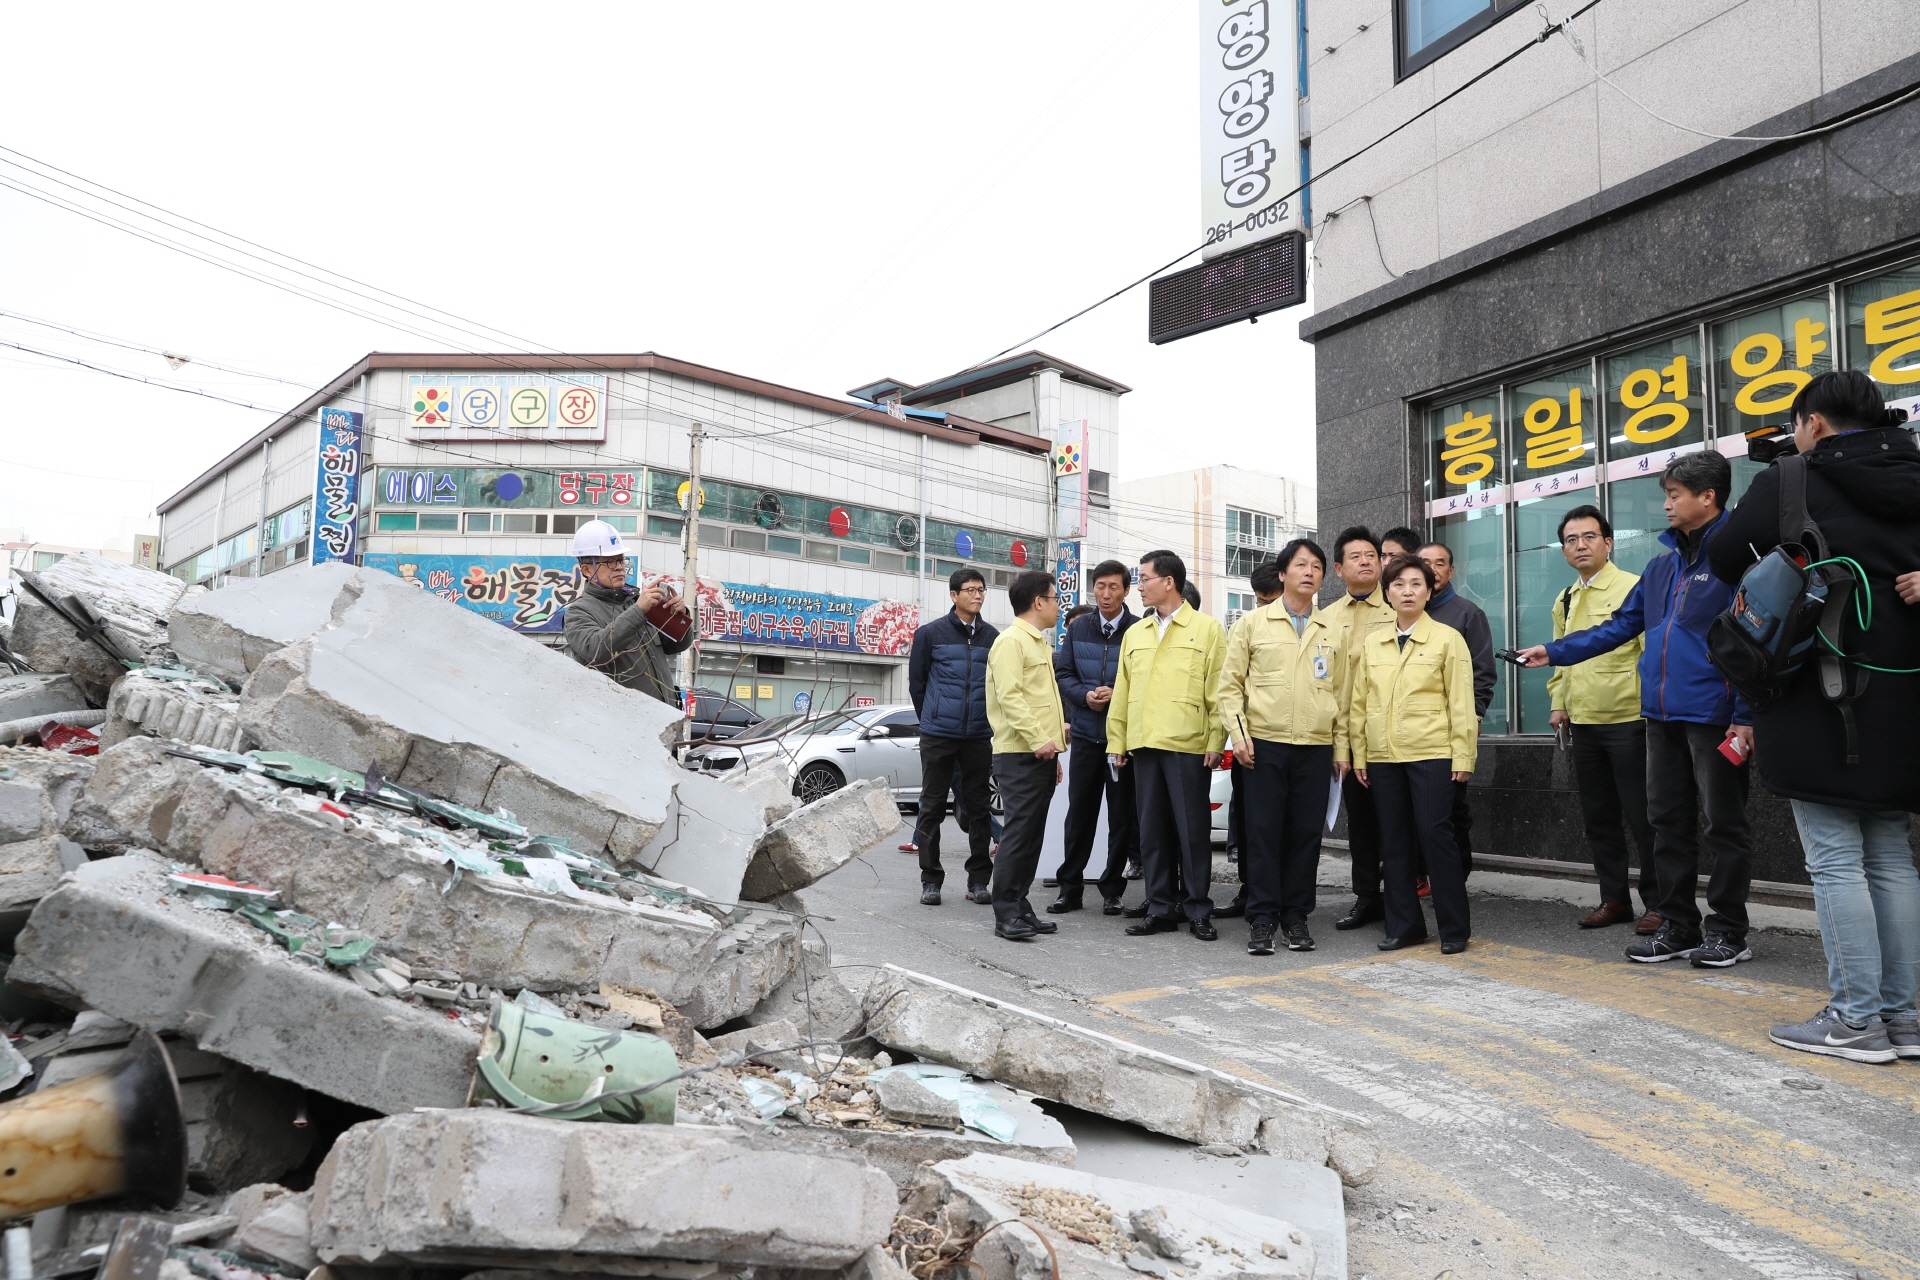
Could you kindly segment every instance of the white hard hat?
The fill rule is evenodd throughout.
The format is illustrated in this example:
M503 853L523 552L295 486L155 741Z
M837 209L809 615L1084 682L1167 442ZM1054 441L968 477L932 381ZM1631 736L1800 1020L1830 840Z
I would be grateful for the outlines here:
M625 554L619 533L610 523L600 520L591 520L578 527L573 540L573 552L576 557L605 557Z

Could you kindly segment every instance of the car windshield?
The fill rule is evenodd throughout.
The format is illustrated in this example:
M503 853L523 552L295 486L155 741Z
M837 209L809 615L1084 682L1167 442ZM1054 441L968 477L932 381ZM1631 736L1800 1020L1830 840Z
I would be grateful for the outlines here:
M754 726L754 736L759 737L770 734L782 733L807 719L805 713L790 713L785 715L766 720Z
M871 712L864 708L859 711L847 711L831 713L818 719L792 727L796 730L802 729L811 734L827 734L845 731L850 728L859 726Z

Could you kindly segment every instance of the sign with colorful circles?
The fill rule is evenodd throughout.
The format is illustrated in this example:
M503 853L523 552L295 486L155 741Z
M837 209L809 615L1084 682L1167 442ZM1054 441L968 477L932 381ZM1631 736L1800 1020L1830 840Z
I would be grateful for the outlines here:
M450 388L428 385L415 388L411 404L412 426L431 428L451 425L452 402Z
M601 441L605 438L607 380L603 375L518 373L490 374L453 373L449 374L409 374L407 386L408 436L413 439L497 440L507 433L518 439L563 439Z

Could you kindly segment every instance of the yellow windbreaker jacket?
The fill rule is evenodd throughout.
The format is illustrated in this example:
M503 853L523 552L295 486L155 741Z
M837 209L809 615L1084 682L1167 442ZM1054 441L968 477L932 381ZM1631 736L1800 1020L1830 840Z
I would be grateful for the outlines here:
M1555 668L1548 682L1552 709L1568 711L1574 724L1608 724L1628 722L1642 718L1641 695L1637 665L1644 649L1644 637L1637 637L1617 649L1568 668ZM1640 578L1608 562L1584 587L1577 582L1555 596L1552 614L1554 640L1610 621Z
M1340 639L1318 612L1311 617L1303 632L1297 634L1281 599L1241 616L1228 635L1218 697L1221 723L1229 742L1249 736L1258 740L1303 745L1334 745L1336 762L1348 759L1346 707L1342 695L1346 687L1346 658Z
M1405 763L1450 757L1452 771L1471 772L1475 766L1479 728L1474 711L1472 660L1468 645L1459 632L1423 614L1415 623L1404 650L1398 645L1395 625L1373 631L1362 646L1362 668L1354 673L1350 731L1352 763L1357 770L1373 763Z
M1383 626L1392 628L1396 616L1385 600L1383 589L1376 585L1372 593L1363 599L1357 600L1349 593L1344 593L1335 601L1323 607L1316 616L1323 620L1336 637L1344 657L1346 686L1342 690L1342 705L1351 704L1352 684L1360 669L1360 646L1373 631Z
M989 653L985 687L988 719L993 731L992 746L993 753L1031 753L1050 742L1059 747L1068 746L1053 661L1051 640L1026 621L1018 618L995 639Z
M1117 675L1107 720L1108 754L1120 755L1145 747L1197 755L1224 750L1224 735L1218 713L1217 692L1225 648L1225 636L1219 621L1184 604L1169 620L1163 640L1156 616L1151 610L1123 635Z

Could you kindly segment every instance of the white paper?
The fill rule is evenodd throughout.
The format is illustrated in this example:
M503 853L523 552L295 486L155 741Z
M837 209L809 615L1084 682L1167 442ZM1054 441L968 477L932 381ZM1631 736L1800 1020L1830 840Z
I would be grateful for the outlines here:
M1337 774L1331 778L1327 809L1326 824L1328 830L1332 830L1335 825L1339 813L1342 793L1342 780Z

